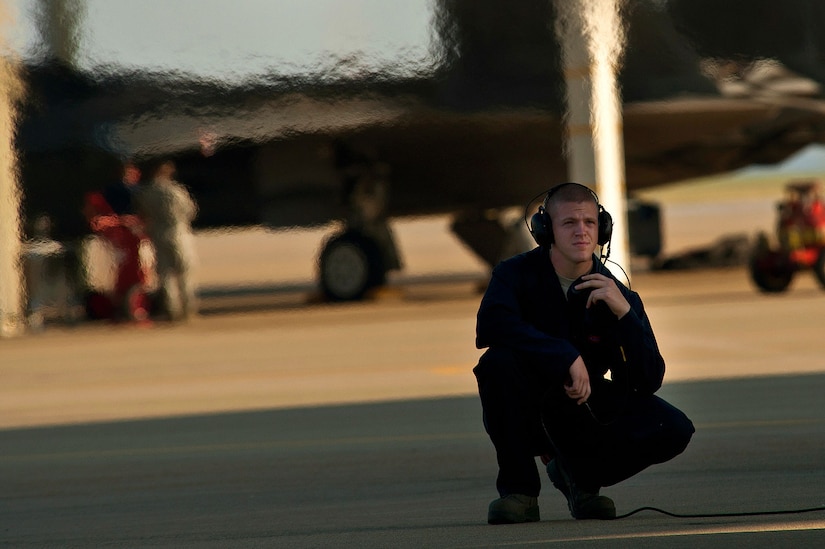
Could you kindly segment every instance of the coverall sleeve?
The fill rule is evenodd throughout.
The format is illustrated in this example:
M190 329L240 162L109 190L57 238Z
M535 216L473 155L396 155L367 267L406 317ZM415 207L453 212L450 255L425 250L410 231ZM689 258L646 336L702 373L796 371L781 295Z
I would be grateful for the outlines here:
M632 390L648 394L653 394L661 387L665 372L665 363L661 354L650 323L640 298L636 293L630 293L629 299L631 306L631 311L618 322L618 337L625 359L624 366L627 370L623 372L621 367L613 369L613 378L629 375Z
M486 292L482 300L477 317L476 344L477 348L502 346L524 355L541 364L547 364L562 379L567 373L570 366L580 354L571 343L563 339L551 336L538 329L525 318L525 313L519 299L519 292L529 292L516 270L510 264L502 263L495 268Z

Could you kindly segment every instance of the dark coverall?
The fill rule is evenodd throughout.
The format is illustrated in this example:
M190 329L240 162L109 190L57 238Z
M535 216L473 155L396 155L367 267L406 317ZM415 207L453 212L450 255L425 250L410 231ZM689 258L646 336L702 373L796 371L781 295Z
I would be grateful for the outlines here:
M512 493L538 497L541 483L534 456L547 455L560 459L579 488L590 493L626 479L653 464L667 461L684 451L694 431L693 423L679 410L653 394L661 387L665 365L639 295L616 281L632 309L620 320L602 303L585 309L586 295L576 295L572 285L566 300L545 246L503 261L494 270L477 316L477 348L487 348L475 369L484 416L484 425L496 449L499 468L497 487L502 497ZM580 354L587 365L592 391L587 404L579 405L565 394L564 387L570 366ZM594 256L592 271L616 279ZM604 377L609 368L612 381Z

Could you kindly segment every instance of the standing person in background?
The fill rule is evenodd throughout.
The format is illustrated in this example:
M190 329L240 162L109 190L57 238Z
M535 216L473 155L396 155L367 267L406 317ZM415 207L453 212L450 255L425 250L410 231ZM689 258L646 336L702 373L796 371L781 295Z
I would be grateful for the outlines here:
M132 198L136 191L141 178L141 174L140 169L132 162L128 161L123 164L121 179L108 184L103 190L103 196L115 214L120 215L130 215L135 213Z
M98 292L91 292L87 298L87 311L92 318L103 318L136 320L142 322L149 317L148 302L145 292L146 274L141 258L141 246L145 239L143 220L136 214L134 202L141 177L140 169L132 161L127 161L122 166L121 177L108 184L99 192L89 192L85 198L83 212L93 232L111 246L114 252L114 268L116 274L112 293L105 297Z
M167 313L171 320L189 319L197 313L194 282L192 272L195 260L194 240L191 225L197 213L197 206L185 187L174 179L176 169L173 161L165 161L157 167L151 179L135 196L138 211L145 221L147 233L155 249L157 274Z

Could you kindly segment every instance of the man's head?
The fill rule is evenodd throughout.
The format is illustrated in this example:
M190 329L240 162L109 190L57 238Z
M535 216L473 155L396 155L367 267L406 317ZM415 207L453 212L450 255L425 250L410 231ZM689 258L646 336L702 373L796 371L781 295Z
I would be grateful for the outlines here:
M554 243L554 235L552 231L552 210L555 205L564 202L584 202L591 201L596 205L598 214L599 230L597 238L597 243L602 246L608 243L611 238L613 225L612 217L601 205L596 194L589 188L578 183L569 182L558 185L550 189L546 194L543 202L537 213L533 215L530 224L530 229L538 245L549 246Z
M576 183L563 183L553 188L548 192L543 204L533 221L534 235L539 244L552 246L554 262L558 261L569 267L578 264L589 264L597 246L606 244L610 239L612 228L612 218L601 206L595 193L587 187Z
M169 180L173 179L176 173L176 166L174 162L170 160L165 160L159 164L155 172L155 178L159 180Z

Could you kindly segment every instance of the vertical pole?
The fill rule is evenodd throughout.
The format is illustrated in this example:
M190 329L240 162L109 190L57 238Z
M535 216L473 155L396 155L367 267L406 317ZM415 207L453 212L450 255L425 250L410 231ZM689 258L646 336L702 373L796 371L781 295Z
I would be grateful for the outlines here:
M38 0L33 9L35 22L44 51L47 62L57 61L67 66L74 66L78 56L80 27L85 11L85 3L80 0Z
M22 248L21 215L21 193L19 185L14 138L16 119L16 102L21 86L10 46L7 42L5 30L11 28L11 13L7 3L0 0L0 337L7 337L19 334L24 328L24 296L21 257Z
M563 67L567 92L566 132L566 152L568 159L568 175L571 180L587 185L595 190L606 210L613 216L615 224L610 246L611 258L624 268L630 277L627 212L625 193L625 175L621 103L616 77L616 73L624 41L624 32L620 15L621 0L556 0L557 17L556 32L562 47Z

